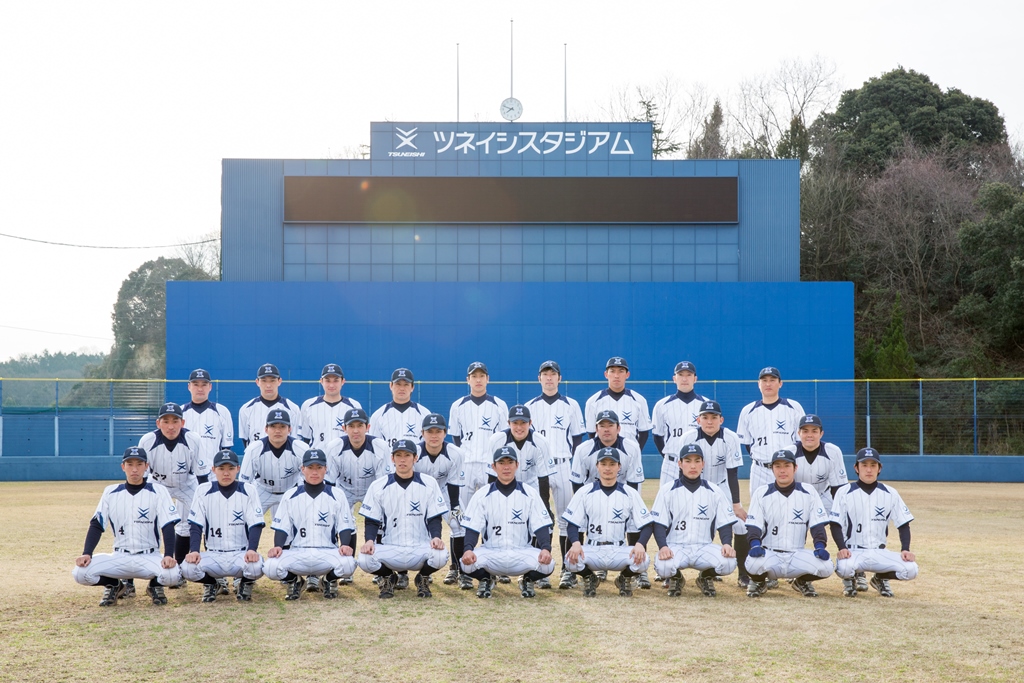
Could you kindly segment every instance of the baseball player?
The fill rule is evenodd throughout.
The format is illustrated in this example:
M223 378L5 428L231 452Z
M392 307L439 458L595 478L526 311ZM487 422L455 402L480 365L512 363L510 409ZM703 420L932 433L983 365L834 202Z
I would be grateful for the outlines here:
M413 373L408 368L399 368L394 371L389 385L392 395L392 400L379 408L371 415L369 434L384 439L389 449L401 438L416 440L421 438L421 422L431 411L425 407L411 400L414 383Z
M792 587L806 597L818 597L811 582L830 575L833 570L825 544L825 528L830 520L816 491L795 481L797 466L792 451L783 449L775 452L771 460L775 482L760 487L753 493L746 521L750 546L747 561L750 582L747 591L748 597L760 597L767 592L767 579L794 579ZM809 530L814 544L814 551L804 548Z
M583 576L583 597L595 597L599 580L595 571L615 570L621 572L615 582L621 596L632 596L632 578L647 570L649 560L643 543L629 545L627 541L627 524L642 531L648 531L652 518L637 490L617 482L621 466L619 449L609 447L600 449L596 455L599 479L576 491L563 517L571 545L566 556L566 564L569 570ZM586 530L585 549L580 540L580 529Z
M659 549L655 564L658 575L669 578L669 596L680 597L685 580L681 570L687 568L697 569L699 573L696 583L706 597L716 597L714 577L731 574L736 568L736 554L731 545L733 526L737 520L725 494L717 485L701 477L705 467L704 454L700 445L693 443L681 447L676 465L682 474L673 483L660 489L651 512L654 523L652 530ZM712 543L717 528L722 545Z
M211 376L206 370L200 368L191 371L187 385L192 399L182 406L183 418L190 432L198 437L201 445L201 455L204 462L211 462L215 453L222 449L232 449L234 441L234 433L233 420L230 412L226 406L209 400L209 395L212 389Z
M488 468L490 451L488 446L491 436L507 427L508 406L503 400L487 393L489 375L485 364L481 362L473 362L467 368L467 381L471 393L453 402L449 412L448 430L453 442L463 450L467 467L467 483L470 488L469 495L486 482L486 475L481 478L481 474Z
M322 368L320 383L325 394L305 400L301 408L301 421L302 429L300 437L307 443L323 450L330 441L345 436L344 419L346 411L363 406L354 399L342 396L341 391L345 382L343 372L339 364L329 363Z
M554 563L551 553L551 518L536 490L517 481L518 453L515 448L504 446L493 453L492 460L497 480L475 493L464 513L462 523L466 530L465 551L461 559L462 571L479 580L477 598L491 598L495 583L495 575L523 576L518 583L523 598L535 597L535 581L554 572ZM482 538L484 543L479 549L475 546ZM538 548L530 543L535 537Z
M309 447L303 442L291 436L291 423L289 411L281 409L274 409L267 414L265 431L267 436L254 440L245 450L239 476L241 482L254 485L259 496L261 507L273 516L285 493L300 481L303 455Z
M576 449L572 460L571 479L574 493L584 485L599 478L597 467L596 453L607 446L617 448L623 455L618 479L620 483L627 484L636 489L644 479L642 462L639 445L632 439L622 435L617 412L610 410L603 410L596 417L596 433L594 437L580 444Z
M443 581L445 585L452 585L458 582L463 590L473 589L472 579L461 572L458 562L464 551L464 540L465 532L460 522L462 511L460 505L461 489L464 485L465 475L463 464L463 454L462 449L444 440L447 434L447 424L443 415L436 413L432 413L425 417L422 424L423 440L418 444L419 451L414 468L416 472L429 475L435 479L442 493L447 511L442 519L449 525L451 563L450 568Z
M359 510L365 521L365 540L358 557L358 566L364 571L378 576L379 598L393 598L397 582L396 571L418 570L414 580L418 598L432 598L429 576L447 564L448 554L441 538L442 517L449 509L436 480L430 475L414 472L419 447L414 441L400 438L392 448L393 473L372 483Z
M688 361L682 361L676 364L672 378L677 388L677 392L656 402L652 414L652 425L653 441L663 458L661 485L674 482L679 476L677 455L681 447L687 443L682 437L696 428L701 405L707 398L695 392L693 388L697 378L695 365Z
M296 435L301 435L302 428L300 407L292 401L279 395L279 389L282 383L282 379L277 367L272 364L264 364L258 368L256 382L260 390L260 395L244 404L239 410L238 421L238 434L246 447L265 436L266 417L271 410L282 409L289 413L293 430Z
M191 529L190 550L180 567L183 577L191 581L202 583L204 588L202 603L214 602L220 590L218 579L229 577L240 578L236 592L237 601L250 601L254 582L263 574L263 559L257 551L264 524L263 512L254 486L235 481L239 470L239 460L237 454L227 448L215 454L212 461L214 480L200 485L194 497L188 518ZM206 552L199 552L204 541Z
M842 452L838 446L822 441L823 431L821 418L813 414L806 414L798 421L798 442L790 449L795 451L797 467L796 481L812 486L818 492L827 511L831 511L831 505L835 494L840 487L848 483Z
M606 364L605 376L608 381L608 388L595 393L585 403L585 427L592 438L596 432L597 415L603 411L610 410L616 411L620 418L624 436L637 441L641 450L646 442L651 428L648 405L645 396L626 388L625 384L630 375L626 359L617 356L609 359Z
M311 448L302 453L302 483L287 492L274 515L272 527L275 531L274 547L269 550L264 572L271 579L285 582L288 587L285 600L298 600L302 592L303 575L318 576L324 573L323 596L327 599L337 598L338 579L351 576L356 568L349 539L355 527L351 509L342 490L325 483L326 467L326 455L321 449Z
M165 486L180 511L189 510L198 484L208 480L210 472L209 460L203 460L200 439L185 427L182 407L175 403L165 403L160 408L156 422L157 429L141 436L138 446L148 453L148 479ZM175 560L179 565L189 551L190 528L187 520L180 520L176 528ZM183 578L173 589L181 587L186 584Z
M125 474L125 482L108 486L104 490L89 526L82 555L76 558L72 576L79 585L104 585L104 594L99 606L113 606L121 597L128 597L126 579L150 579L147 592L156 606L168 603L162 586L178 585L182 574L174 557L174 528L181 518L166 488L145 478L148 465L148 454L142 448L130 447L123 454L121 467ZM107 525L114 534L113 553L93 556L94 551ZM159 556L159 540L161 534L164 542L164 556Z
M894 597L888 580L913 580L918 574L915 554L910 551L910 523L914 518L894 487L878 482L878 476L882 468L881 456L874 448L863 448L857 453L854 467L858 480L840 487L832 506L830 516L833 537L838 547L836 572L844 581L844 596L855 598L859 589L854 583L855 572L874 571L870 584L883 597ZM896 527L900 543L900 553L886 550L888 523L891 519Z
M549 478L556 520L561 519L573 495L571 476L572 452L586 437L586 428L580 406L575 399L563 396L559 392L561 377L559 364L551 359L541 364L538 376L543 394L525 403L531 414L534 430L546 438L554 465L554 472ZM559 589L571 589L576 583L576 575L565 568L565 558L569 545L565 521L559 521L559 540L562 563L562 569L559 585Z

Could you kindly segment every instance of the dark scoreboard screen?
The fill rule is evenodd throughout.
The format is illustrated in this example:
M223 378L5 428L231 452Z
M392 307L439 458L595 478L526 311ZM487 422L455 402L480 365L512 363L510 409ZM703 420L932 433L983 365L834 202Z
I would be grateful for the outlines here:
M284 221L290 223L664 223L738 223L737 177L323 177L289 176L284 178Z

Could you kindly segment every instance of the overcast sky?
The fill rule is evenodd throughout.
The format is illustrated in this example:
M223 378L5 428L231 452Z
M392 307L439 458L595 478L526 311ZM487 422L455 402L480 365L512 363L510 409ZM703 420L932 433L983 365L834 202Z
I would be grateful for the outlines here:
M1020 87L1022 3L913 1L848 4L813 2L536 2L525 0L509 4L470 2L47 2L0 2L0 233L55 242L108 246L166 245L192 240L219 229L221 158L337 158L369 140L370 121L452 121L456 115L456 43L461 47L461 120L499 121L498 104L510 91L509 20L514 19L514 95L524 103L523 122L563 120L563 45L568 44L568 116L596 120L615 92L668 76L684 86L699 82L726 99L743 79L774 69L784 60L823 58L833 61L844 90L901 65L925 73L943 89L954 87L997 104L1014 139L1024 138L1024 88ZM109 349L112 339L110 314L122 279L145 261L174 250L100 250L36 244L0 236L0 361L22 353Z

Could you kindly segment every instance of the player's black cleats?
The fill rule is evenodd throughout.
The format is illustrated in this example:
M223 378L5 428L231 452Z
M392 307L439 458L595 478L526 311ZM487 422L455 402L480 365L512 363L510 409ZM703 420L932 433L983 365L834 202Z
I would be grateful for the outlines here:
M408 589L409 585L409 580L408 573L399 573L394 587L397 590L403 590Z
M326 599L335 599L338 595L338 580L330 580L324 579L322 582L322 587L323 597Z
M891 589L888 580L880 578L877 573L870 579L870 586L878 591L879 595L882 597L891 598L895 596Z
M299 599L303 591L304 585L305 582L301 576L296 576L295 579L287 583L287 591L285 596L285 600L290 601L294 601Z
M158 585L151 585L147 587L146 592L151 598L153 605L164 605L168 603L163 585L156 584Z
M521 594L523 598L532 598L536 596L535 584L533 581L529 581L524 578L520 578L518 584Z
M766 582L758 582L750 578L747 588L747 597L756 598L763 596L767 591Z
M603 582L607 580L607 570L601 570L594 572L597 577L599 582Z
M816 598L818 595L811 582L798 579L795 579L792 584L793 589L805 597Z
M765 583L766 585L766 590L770 590L775 589L779 587L779 583L777 579L767 579Z
M506 584L510 584L512 579L508 576L504 575L501 575L497 577L497 582L499 583Z
M696 584L704 596L713 598L717 596L717 591L715 585L714 577L709 577L699 576L696 580Z
M251 599L254 581L242 579L239 583L236 589L236 600L246 602L251 601Z
M320 584L321 582L319 576L310 576L306 578L305 585L305 592L320 592L321 589Z
M459 570L455 569L450 569L445 576L443 580L443 585L452 585L456 584L459 580L460 574Z
M472 577L464 573L459 573L459 586L460 590L473 590L474 586Z
M582 588L584 597L596 597L596 591L599 584L599 581L595 573L591 573L583 576L583 588Z
M652 585L645 571L639 574L636 581L637 585L640 589L648 590L651 589Z
M844 589L843 595L846 597L856 597L858 592L858 591L855 585L854 579L843 579L843 583Z
M562 574L561 572L558 588L562 590L568 590L573 588L577 583L575 575L568 571L563 569Z
M535 582L535 589L551 589L552 587L550 580L550 578L545 576L539 579Z
M354 579L350 576L346 577L341 577L337 580L339 585L352 585Z
M380 576L378 581L379 593L379 599L386 599L393 598L396 585L396 576L394 574L387 576Z
M133 580L127 580L122 582L125 586L125 590L123 594L118 599L127 598L132 598L136 597L136 588Z
M627 577L621 574L615 579L614 584L619 591L619 595L623 597L632 597L633 582L632 577Z
M414 584L417 589L417 597L424 598L432 598L432 593L430 587L430 577L418 573L414 578Z
M229 589L227 579L222 577L217 579L217 595L229 595Z
M126 585L123 581L119 581L115 584L109 585L105 587L103 596L99 605L105 607L111 606L116 604L118 599L123 598L126 591Z
M675 575L670 577L667 579L668 585L668 595L671 597L677 597L681 596L683 588L685 584L685 578L680 571L677 571ZM698 585L700 585L700 578L698 578Z
M495 579L491 577L479 580L479 586L476 594L478 598L490 598L495 586Z
M211 603L215 601L219 591L219 586L215 583L213 584L203 584L203 588L202 603Z
M749 576L739 576L737 580L737 584L739 588L745 589L749 588L750 580Z
M869 587L868 580L864 572L856 572L854 577L856 590L859 592L864 592L868 591Z

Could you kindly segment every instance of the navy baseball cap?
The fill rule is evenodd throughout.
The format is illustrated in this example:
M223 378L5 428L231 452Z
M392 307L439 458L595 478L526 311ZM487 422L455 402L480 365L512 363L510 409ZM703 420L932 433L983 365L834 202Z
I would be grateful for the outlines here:
M162 405L158 414L158 418L170 415L180 417L178 418L183 418L183 412L181 406L173 402L169 402Z
M239 459L236 453L229 449L222 449L215 454L212 463L213 468L226 464L237 466L239 465Z
M713 414L721 416L722 414L720 405L717 401L711 400L707 400L702 402L699 409L699 414Z
M821 419L817 415L811 414L807 414L799 420L798 429L807 426L816 426L823 429Z
M780 371L776 368L772 366L767 366L762 369L758 375L759 379L768 376L772 376L776 378L781 380L781 375Z
M679 458L680 460L690 455L695 455L700 456L703 461L704 455L702 450L698 444L688 444L683 446L679 453Z
M268 377L280 378L281 376L276 365L268 364L270 363L261 365L257 372L257 379Z
M302 465L304 467L313 464L317 464L326 467L327 463L326 453L322 450L315 448L311 448L304 452L303 456Z
M542 372L545 370L549 369L554 371L560 375L561 373L559 364L555 361L551 360L547 360L541 364L538 373Z
M622 367L628 371L628 365L625 359L621 357L616 356L608 359L606 366L606 370L613 367Z
M148 463L148 456L146 450L140 447L129 447L124 452L122 458L122 462L132 459L136 459Z
M468 367L467 372L467 376L471 375L474 371L482 371L485 375L489 375L488 369L484 363L480 362L472 362Z
M505 446L496 450L493 454L493 462L496 463L502 459L508 458L518 463L518 454L515 448Z
M674 369L674 374L679 374L687 371L692 373L696 375L696 368L694 364L688 361L682 361L677 363Z
M339 377L344 378L343 372L340 366L332 363L327 363L323 368L321 374L321 380L325 377L330 375L334 375Z
M611 410L605 410L598 413L595 422L595 424L599 423L603 421L609 421L615 424L619 424L619 418L616 412Z
M408 368L399 368L394 370L391 377L391 382L402 380L412 383L414 382L413 373Z
M290 426L290 416L287 410L276 409L269 412L266 419L266 425L281 424Z
M413 440L407 439L397 439L392 448L392 453L403 451L411 453L415 455L418 451L417 446Z
M443 415L436 413L431 413L424 417L421 427L423 431L434 428L447 430L447 426L446 421Z
M517 421L524 422L531 420L531 414L529 408L521 404L512 406L509 410L508 419L509 422Z
M212 379L210 375L205 369L197 368L190 373L189 378L189 382L196 381L211 381Z
M364 424L369 424L369 421L365 411L360 408L354 408L345 412L343 420L344 426L347 426L352 423L361 422Z
M795 464L796 462L796 456L794 452L785 449L781 449L772 453L771 462L772 464L779 461L788 462Z
M611 447L604 447L597 452L596 459L597 462L608 459L614 460L617 464L621 462L620 455L618 449Z
M867 460L873 460L881 464L880 454L874 449L870 447L860 449L857 453L855 462L858 463Z

